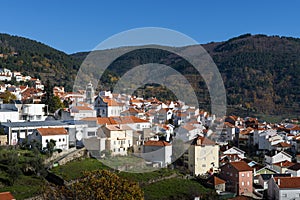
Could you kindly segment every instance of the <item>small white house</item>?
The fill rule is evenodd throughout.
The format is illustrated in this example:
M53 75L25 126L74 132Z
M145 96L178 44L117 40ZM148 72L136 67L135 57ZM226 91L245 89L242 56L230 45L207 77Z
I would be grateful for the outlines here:
M236 147L231 147L233 148L230 148L223 152L224 155L236 155L241 159L245 158L245 152L240 149Z
M42 144L42 148L46 148L47 147L47 143L51 141L49 140L53 140L56 142L56 146L53 148L57 149L68 150L69 146L69 135L66 129L62 127L58 127L60 128L37 128L33 133L28 136L29 141L35 140L40 142Z
M271 165L275 163L278 163L283 161L287 161L291 162L292 160L292 156L287 153L286 153L283 151L282 151L278 153L273 156L271 156L265 155L265 163Z
M154 141L150 140L146 142L145 142L143 146L143 152L142 156L146 161L150 161L154 163L159 163L160 165L160 167L165 167L169 164L171 163L172 149L172 145L167 142L163 141Z

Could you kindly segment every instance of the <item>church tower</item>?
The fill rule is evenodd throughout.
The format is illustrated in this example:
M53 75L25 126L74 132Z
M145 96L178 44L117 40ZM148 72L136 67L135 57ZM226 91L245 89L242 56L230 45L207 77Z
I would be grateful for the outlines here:
M93 104L94 102L94 90L93 86L91 82L90 81L86 88L86 103Z

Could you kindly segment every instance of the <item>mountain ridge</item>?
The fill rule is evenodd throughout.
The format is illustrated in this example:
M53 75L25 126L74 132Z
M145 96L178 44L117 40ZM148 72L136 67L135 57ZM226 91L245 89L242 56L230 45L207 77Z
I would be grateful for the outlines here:
M276 114L291 113L296 116L299 116L300 91L299 93L300 84L297 80L300 76L300 38L274 36L245 34L240 36L232 38L223 42L212 42L201 45L210 55L218 67L223 79L226 88L228 104L234 106L243 108L246 113L253 112L271 114ZM10 36L6 34L0 34L0 54L18 51L18 56L13 56L9 57L5 60L0 58L0 67L6 67L13 70L39 75L42 80L50 79L54 85L54 83L65 86L66 90L70 91L80 65L89 52L79 52L69 55L43 44L39 42L16 36ZM112 86L119 78L118 74L134 64L147 63L149 58L139 55L138 51L134 53L118 59L110 66L110 70L101 81L101 89L111 89ZM191 81L200 88L198 94L207 93L207 89L203 84L201 77L195 75L189 66L179 61L175 65L181 72L186 74L191 77ZM158 61L163 61L162 57L163 53L156 52L154 56ZM209 97L204 95L202 98L204 103L209 103ZM106 53L116 51L119 49L110 49L108 50L100 50ZM167 97L169 93L165 90L163 96ZM156 94L146 88L150 95ZM188 46L182 48L191 48ZM120 65L125 66L124 69Z

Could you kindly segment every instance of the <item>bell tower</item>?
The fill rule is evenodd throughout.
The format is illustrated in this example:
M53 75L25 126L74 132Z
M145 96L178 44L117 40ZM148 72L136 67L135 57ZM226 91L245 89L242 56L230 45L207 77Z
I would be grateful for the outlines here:
M91 82L90 81L86 88L86 103L93 104L94 102L94 90L93 86Z

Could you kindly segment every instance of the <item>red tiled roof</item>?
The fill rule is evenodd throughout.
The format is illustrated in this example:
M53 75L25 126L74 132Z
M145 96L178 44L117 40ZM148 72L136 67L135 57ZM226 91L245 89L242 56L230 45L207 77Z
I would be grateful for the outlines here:
M128 130L132 130L129 126L125 125L122 125L115 124L111 125L106 125L105 128L111 131L119 131Z
M295 188L300 189L300 177L275 177L274 179L279 188Z
M246 162L242 161L237 161L235 162L230 162L229 164L233 166L236 170L240 172L241 171L252 171L252 169Z
M296 171L300 170L300 163L295 163L295 164L287 168L294 171Z
M289 167L294 165L296 163L291 162L286 160L287 161L284 161L272 164L280 167Z
M107 103L108 106L122 106L123 104L118 102L113 99L103 98L103 100L106 104Z
M117 123L113 118L109 117L98 117L97 119L97 123L102 125L107 124L108 125L117 124Z
M118 123L123 124L138 123L148 123L149 121L142 119L139 118L134 116L126 116L122 117L112 117L114 121L115 120Z
M150 141L146 141L144 144L144 146L170 146L172 145L167 142L163 141L154 141L148 140Z
M61 127L62 128L37 128L37 130L42 136L57 135L66 135L68 134L67 130Z
M15 200L14 196L9 192L1 192L0 195L0 199L3 200Z
M80 111L78 110L93 110L93 109L87 106L73 106L72 109Z
M216 185L225 184L226 182L226 181L218 177L213 175L213 176L210 177L208 181L208 183L214 185L215 186Z
M285 142L281 142L275 145L275 146L284 148L291 147L291 144Z

